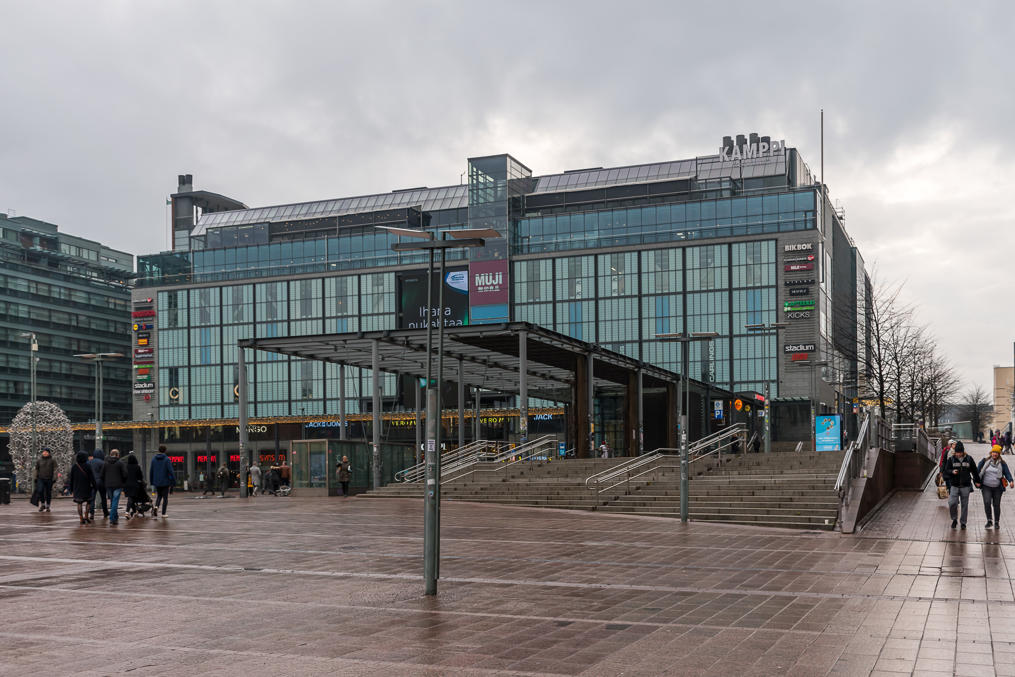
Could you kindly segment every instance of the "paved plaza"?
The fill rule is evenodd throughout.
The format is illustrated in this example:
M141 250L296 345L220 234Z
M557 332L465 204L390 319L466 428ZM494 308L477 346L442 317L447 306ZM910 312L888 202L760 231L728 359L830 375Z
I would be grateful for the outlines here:
M945 504L931 492L899 495L860 536L697 523L684 526L677 520L448 502L444 505L440 592L435 600L422 596L422 501L402 499L195 498L173 495L169 519L78 526L70 501L58 500L51 514L36 514L24 500L0 508L0 675L106 675L133 672L143 675L762 675L1015 675L1015 601L1008 561L1015 558L1015 508L1001 531L983 531L982 507L974 495L968 532L948 529Z

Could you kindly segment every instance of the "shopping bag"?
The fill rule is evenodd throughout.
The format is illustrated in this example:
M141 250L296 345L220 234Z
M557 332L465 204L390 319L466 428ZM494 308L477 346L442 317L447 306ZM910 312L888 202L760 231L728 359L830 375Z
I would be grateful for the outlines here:
M937 487L937 493L939 499L947 499L949 496L948 488L943 485Z
M38 506L40 502L40 492L37 486L33 492L29 500L32 506Z

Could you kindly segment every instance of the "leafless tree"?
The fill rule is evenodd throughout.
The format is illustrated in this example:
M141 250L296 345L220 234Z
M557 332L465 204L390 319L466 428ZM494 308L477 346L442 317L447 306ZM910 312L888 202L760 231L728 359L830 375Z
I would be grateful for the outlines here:
M961 404L962 418L969 420L971 423L973 435L975 439L981 431L982 424L992 410L992 403L989 395L987 391L983 386L976 384L971 387L966 393Z
M873 295L868 308L868 328L867 335L863 337L858 356L859 370L865 377L868 393L877 404L881 418L886 418L886 402L892 389L895 362L893 358L898 352L895 346L904 327L908 322L910 311L900 300L901 284L888 285L876 279L872 279Z

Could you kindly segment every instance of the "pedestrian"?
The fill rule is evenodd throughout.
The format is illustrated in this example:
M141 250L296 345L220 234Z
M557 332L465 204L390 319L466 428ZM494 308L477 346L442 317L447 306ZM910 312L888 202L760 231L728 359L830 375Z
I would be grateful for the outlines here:
M268 492L277 497L279 487L281 482L280 478L279 467L277 466L271 466L268 475Z
M149 483L156 489L157 495L153 512L153 517L157 518L160 504L162 517L166 516L168 497L171 487L175 486L176 479L172 464L167 455L165 446L161 445L157 453L152 459L149 470Z
M1004 448L1003 453L1011 453L1012 449L1012 433L1010 430L1005 432L1004 437Z
M95 513L96 499L100 502L104 519L109 517L109 513L103 475L105 463L105 454L101 448L97 448L92 452L92 457L87 464L93 475L94 483L89 508L89 521L93 523Z
M999 444L992 447L988 457L980 461L978 468L985 511L987 518L986 529L994 528L999 530L1000 507L1001 497L1006 488L1012 484L1012 476L1006 463L1001 457L1002 448Z
M80 524L84 525L92 522L89 509L95 487L94 477L92 471L88 466L88 455L84 452L77 452L75 464L71 468L69 475L68 485L77 508Z
M342 497L349 497L349 488L351 477L351 466L349 462L348 457L344 455L341 461L338 465L338 477L342 490Z
M256 496L261 488L262 477L262 473L260 468L256 461L251 466L249 470L252 489L251 496Z
M761 447L761 436L756 434L753 439L752 446L753 453L760 453Z
M217 479L221 497L223 497L230 484L230 473L228 467L224 464L219 467L217 474Z
M599 448L601 458L605 459L609 458L610 454L610 449L608 444L605 439L604 439Z
M202 497L208 494L214 494L213 474L209 471L201 473L200 477L203 491L202 493Z
M144 473L136 457L133 453L129 453L125 460L126 477L124 483L123 492L127 500L126 517L129 521L137 512L136 508L138 501L140 492L144 491Z
M951 475L945 473L945 463L950 456L952 450L957 442L953 439L947 441L942 450L941 456L939 460L939 473L949 494L950 494L951 480Z
M103 469L103 481L109 501L109 525L118 525L118 505L126 480L126 466L119 460L120 453L118 449L112 449L106 459Z
M282 485L290 485L291 481L291 467L286 462L284 458L283 458L278 468L279 480Z
M36 476L36 490L39 496L39 512L50 512L50 506L52 498L52 486L57 474L55 460L52 456L50 449L43 448L40 456L37 460L35 468Z
M980 485L980 479L975 461L965 453L964 446L961 441L957 441L952 456L946 460L944 475L952 477L949 496L949 512L952 519L951 528L955 529L961 520L961 528L965 530L968 516L968 497L973 487ZM958 510L961 501L961 516Z

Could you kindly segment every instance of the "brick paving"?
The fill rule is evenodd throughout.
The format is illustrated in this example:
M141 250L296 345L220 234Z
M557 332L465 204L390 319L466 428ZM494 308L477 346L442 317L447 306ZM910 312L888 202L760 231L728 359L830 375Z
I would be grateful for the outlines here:
M0 508L0 675L216 674L269 675L863 675L1015 675L1015 600L1007 560L1015 557L1013 531L983 531L982 506L974 495L968 532L950 531L943 502L930 492L897 496L859 536L703 523L682 524L670 519L452 502L444 505L440 593L436 600L422 596L422 501L406 499L194 499L173 495L169 520L78 526L71 502L58 500L51 514L35 514L24 500Z

